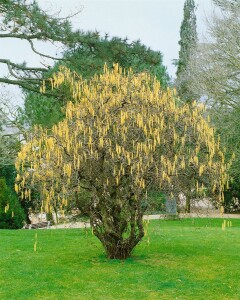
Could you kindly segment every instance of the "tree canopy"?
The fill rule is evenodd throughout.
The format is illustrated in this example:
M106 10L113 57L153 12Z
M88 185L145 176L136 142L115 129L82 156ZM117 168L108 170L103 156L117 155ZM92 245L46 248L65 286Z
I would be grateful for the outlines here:
M183 101L192 102L195 96L193 92L190 88L189 81L191 81L191 74L189 66L190 59L195 50L197 43L198 39L197 35L196 14L195 16L196 6L194 0L186 0L184 4L184 14L180 29L180 39L179 43L180 47L179 54L179 58L176 63L177 67L176 77L176 84L179 96Z
M48 80L54 90L63 85L69 88L69 101L66 106L66 118L54 126L49 130L37 127L29 140L18 154L16 165L18 172L16 190L22 198L30 198L33 191L38 189L41 195L41 210L50 211L57 208L63 211L67 204L83 190L88 191L90 198L86 207L94 233L104 245L108 258L127 258L144 235L143 224L143 204L149 191L154 187L172 197L186 186L186 177L194 178L196 193L204 194L206 190L218 196L218 201L222 201L222 192L228 179L225 171L227 166L224 160L224 155L220 148L219 140L215 141L214 132L202 115L204 108L199 105L177 107L174 94L170 89L162 90L158 81L147 73L135 74L131 71L125 71L116 64L112 71L105 67L103 74L95 76L88 81L81 78L81 76L63 67Z

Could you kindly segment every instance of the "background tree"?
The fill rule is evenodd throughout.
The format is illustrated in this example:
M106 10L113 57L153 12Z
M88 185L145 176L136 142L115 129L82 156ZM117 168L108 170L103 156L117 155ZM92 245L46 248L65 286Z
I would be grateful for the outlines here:
M7 111L3 104L8 101L8 98L4 99L0 99L0 167L8 165L14 165L14 161L20 148L20 135L19 130L23 129L21 123L18 123L16 115L16 110L15 113L13 108L12 111L12 116L10 116L9 111Z
M47 211L63 209L81 190L87 190L90 196L86 208L94 233L102 243L109 258L127 258L144 235L142 216L144 211L143 203L147 192L153 188L166 193L172 198L179 189L179 185L190 171L195 180L195 187L197 194L206 189L219 196L221 202L222 191L227 180L225 172L224 156L220 148L219 141L215 142L213 131L202 116L203 107L197 105L177 107L172 92L168 89L164 92L160 87L160 82L145 73L136 75L131 72L125 72L115 64L113 71L106 68L104 74L95 76L88 81L82 80L80 76L63 67L50 81L54 89L64 84L69 87L69 97L72 101L66 104L66 118L53 127L51 131L37 127L31 138L18 155L16 166L18 172L16 190L24 198L31 198L32 190L39 188L41 196L41 209ZM200 185L197 179L202 176L207 177L206 186Z
M5 39L9 38L14 39L17 41L25 41L28 43L34 54L38 55L44 59L50 59L59 60L60 58L50 56L50 55L39 52L35 46L37 41L54 42L59 42L65 45L79 38L81 32L73 32L68 18L64 19L53 16L50 15L40 8L37 1L13 0L5 0L0 2L0 12L1 16L0 25L0 38ZM39 92L39 84L41 81L44 73L48 71L48 65L44 65L44 60L42 63L42 67L28 67L25 62L20 63L16 63L8 59L0 59L0 62L8 67L9 75L8 77L1 77L0 82L10 84L17 85L25 89Z
M205 43L199 43L195 53L191 60L191 72L193 72L193 77L191 87L195 92L205 96L211 106L217 105L217 109L222 106L225 107L239 108L239 52L239 40L240 24L239 20L240 10L240 6L239 1L215 1L218 10L214 12L208 21L208 32L209 36Z
M51 127L55 123L60 120L63 116L61 109L65 98L64 90L53 93L51 89L47 89L44 94L45 96L40 95L40 88L42 81L52 75L58 68L58 63L49 71L49 59L65 65L81 74L84 78L88 78L101 71L105 61L112 67L112 63L117 62L126 68L132 67L136 71L140 71L147 70L153 74L154 73L164 86L168 80L168 76L165 68L162 63L162 54L146 47L139 42L128 43L126 38L124 40L116 37L109 39L107 33L104 38L100 37L98 32L90 32L84 33L78 30L73 32L69 18L59 18L57 15L53 16L41 9L36 1L25 1L5 0L0 5L0 12L2 17L0 21L0 38L13 38L17 41L26 41L33 52L41 58L42 67L37 67L27 66L26 62L19 64L7 59L0 59L0 63L5 64L8 68L9 73L7 77L0 78L0 82L21 86L27 95L25 103L25 109L22 113L30 125L39 124ZM50 42L58 46L62 45L61 50L65 53L64 58L62 54L53 57L47 53L40 52L37 48L37 41ZM35 92L29 94L28 91Z
M16 177L15 161L17 154L20 150L21 146L21 140L25 138L26 140L26 129L24 129L24 126L19 118L19 112L17 108L9 104L10 100L8 95L4 93L1 93L0 104L0 150L0 178L5 181L7 187L4 193L6 199L4 201L8 203L11 203L11 207L15 207L14 212L14 220L11 216L12 212L8 211L6 214L4 210L4 205L2 205L0 216L0 223L1 228L18 228L22 227L22 222L23 210L24 212L24 221L26 218L29 223L30 221L28 215L29 202L19 200L14 190L15 179Z
M14 164L14 160L16 157L17 152L20 150L20 143L16 136L5 134L1 134L0 132L0 166L4 166Z
M192 80L192 76L190 71L189 64L190 58L194 51L198 40L197 36L196 19L196 15L195 13L196 9L195 0L186 0L184 4L183 16L183 20L181 24L180 31L180 39L179 43L180 47L179 54L179 58L176 62L177 70L176 74L177 76L175 82L180 99L185 102L190 103L196 98L195 95L190 87L190 81ZM191 198L195 195L190 191L193 189L189 189L187 193L185 194L186 202L185 212L190 213L191 209ZM188 184L192 181L190 177Z
M161 52L154 51L142 44L138 41L130 43L125 39L115 37L111 38L99 36L99 32L88 32L81 35L81 42L75 44L68 48L63 56L65 62L58 63L45 75L50 76L57 71L60 64L64 65L79 74L84 78L88 79L94 76L94 74L99 74L103 72L103 65L106 63L110 69L114 63L118 63L122 67L127 69L132 68L133 72L137 73L142 72L147 72L155 76L160 82L162 87L166 88L169 78L166 69L163 65ZM64 117L62 109L68 96L68 89L61 88L61 90L51 91L51 85L46 85L47 94L55 94L55 97L51 97L37 93L28 93L25 99L25 107L24 114L29 124L32 125L40 124L46 127L50 127L55 124Z
M176 73L177 77L175 82L180 99L186 102L191 102L195 99L195 95L190 87L189 83L191 80L191 72L189 67L189 63L191 56L193 53L197 44L198 38L197 38L196 15L195 13L196 9L195 0L186 0L184 4L184 14L180 29L180 39L179 43L180 47L179 54L179 58L176 62L177 67L177 71Z
M239 56L240 48L239 38L240 32L240 5L239 1L229 0L218 0L214 2L217 9L208 20L208 31L209 35L207 41L198 45L195 53L191 58L190 64L192 76L191 87L197 94L204 96L208 104L208 113L211 115L212 121L217 128L217 133L221 135L222 142L226 149L227 156L231 156L234 151L236 157L229 171L234 181L231 185L230 189L227 193L228 197L236 196L239 192L240 182L240 174L239 170L240 160L240 134L239 129L240 117L240 83L239 72L240 60ZM232 201L229 200L227 205Z
M110 52L111 58L109 61L110 65L115 54L119 58L125 67L129 67L129 54L125 59L125 63L123 63L125 52L129 49L133 56L136 49L135 62L131 58L131 63L136 66L139 62L139 69L143 68L142 63L151 63L153 68L159 63L159 68L153 71L158 76L162 73L161 79L166 75L165 68L161 65L162 61L162 57L160 53L155 53L138 42L133 46L127 45L127 39L124 41L118 38L113 38L109 41L107 35L103 39L99 37L99 32L93 32L83 33L81 30L73 31L69 20L72 16L64 18L60 18L56 15L51 15L39 7L37 1L13 0L5 0L0 5L1 20L0 21L0 38L9 38L24 41L28 43L34 54L39 55L42 60L42 68L28 67L25 62L19 64L7 59L0 59L0 63L5 64L8 68L9 76L0 78L0 82L4 83L17 85L22 87L26 90L33 91L39 94L39 84L41 84L43 79L49 76L49 64L43 61L44 59L56 61L67 62L70 58L70 65L74 61L80 74L92 76L94 72L99 72ZM68 50L67 53L71 55L65 55L64 59L62 55L53 57L51 55L38 51L36 45L38 41L57 43L58 47L62 45L62 50ZM78 52L77 59L72 57L72 52ZM83 68L76 60L79 59L85 64ZM93 57L98 58L92 63ZM84 59L79 56L84 54ZM81 12L77 11L75 15Z

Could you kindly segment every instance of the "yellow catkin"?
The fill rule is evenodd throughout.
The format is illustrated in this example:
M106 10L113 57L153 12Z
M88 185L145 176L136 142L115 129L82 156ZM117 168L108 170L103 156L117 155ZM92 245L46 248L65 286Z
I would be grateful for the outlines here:
M124 183L127 182L131 188L140 192L148 189L148 182L158 183L161 189L172 190L173 186L193 189L200 194L206 189L213 193L219 192L219 202L223 201L223 189L229 186L226 169L230 166L231 161L226 162L221 146L220 138L215 139L214 132L202 115L205 109L203 105L194 102L191 108L186 105L175 105L175 92L169 88L165 91L161 90L160 82L146 73L134 74L132 70L124 71L117 63L110 69L105 63L103 74L95 76L88 81L84 81L76 72L72 72L63 66L47 81L52 89L59 87L63 84L65 88L69 88L69 101L65 108L66 118L49 130L36 126L32 135L27 143L23 145L16 160L16 168L18 173L15 185L15 190L22 199L26 198L31 199L31 189L37 185L43 200L40 210L50 209L54 201L64 209L75 190L81 175L89 177L94 186L103 187L106 194L113 187L120 191L125 188ZM181 177L194 172L195 177L191 186L187 184L188 180ZM208 185L199 187L198 179L204 176ZM40 91L44 93L46 84L44 81Z

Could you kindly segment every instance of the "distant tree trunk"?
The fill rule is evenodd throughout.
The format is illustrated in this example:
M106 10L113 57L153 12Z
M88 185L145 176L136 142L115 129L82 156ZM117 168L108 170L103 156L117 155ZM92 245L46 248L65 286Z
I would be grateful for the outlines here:
M27 225L28 224L32 223L31 222L30 217L29 219L30 214L30 210L29 212L30 206L28 201L21 200L23 201L19 200L19 202L25 214L26 218Z
M139 202L134 199L129 198L126 202L124 200L124 206L122 205L122 201L118 203L117 199L113 200L116 204L111 207L107 204L109 200L101 199L98 204L92 207L92 211L90 214L90 221L93 228L93 233L96 235L103 245L105 249L108 258L113 259L124 259L129 258L135 246L140 242L144 235L143 222L142 218L143 216L142 210Z
M190 213L191 211L191 193L186 193L185 198L186 196L186 200L185 213Z
M57 207L55 206L53 206L54 214L55 212L56 224L60 223L59 222L58 213Z
M24 208L26 207L23 207L26 217L26 220L27 224L31 224L31 221L29 217L29 211Z

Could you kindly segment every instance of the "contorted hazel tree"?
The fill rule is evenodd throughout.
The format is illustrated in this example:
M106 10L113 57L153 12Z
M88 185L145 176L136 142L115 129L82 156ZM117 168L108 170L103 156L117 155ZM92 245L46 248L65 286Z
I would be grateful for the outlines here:
M42 210L49 211L54 207L63 210L75 194L86 188L92 197L87 208L94 234L100 239L109 258L118 258L123 259L129 257L133 249L144 236L142 203L147 191L153 187L172 195L192 169L196 180L196 191L207 188L219 194L220 200L224 184L227 179L225 173L224 156L214 138L213 130L202 116L202 107L189 108L189 106L177 107L174 98L174 93L170 90L163 92L158 81L145 74L134 75L131 71L125 72L116 64L111 72L105 66L103 75L99 75L86 82L75 73L71 73L68 69L62 68L46 84L51 83L53 88L64 85L69 87L69 101L66 107L66 118L52 128L51 132L37 127L29 142L23 145L16 162L18 172L16 190L23 197L31 197L31 192L35 186L39 186L42 199ZM206 187L200 186L197 179L208 178Z

